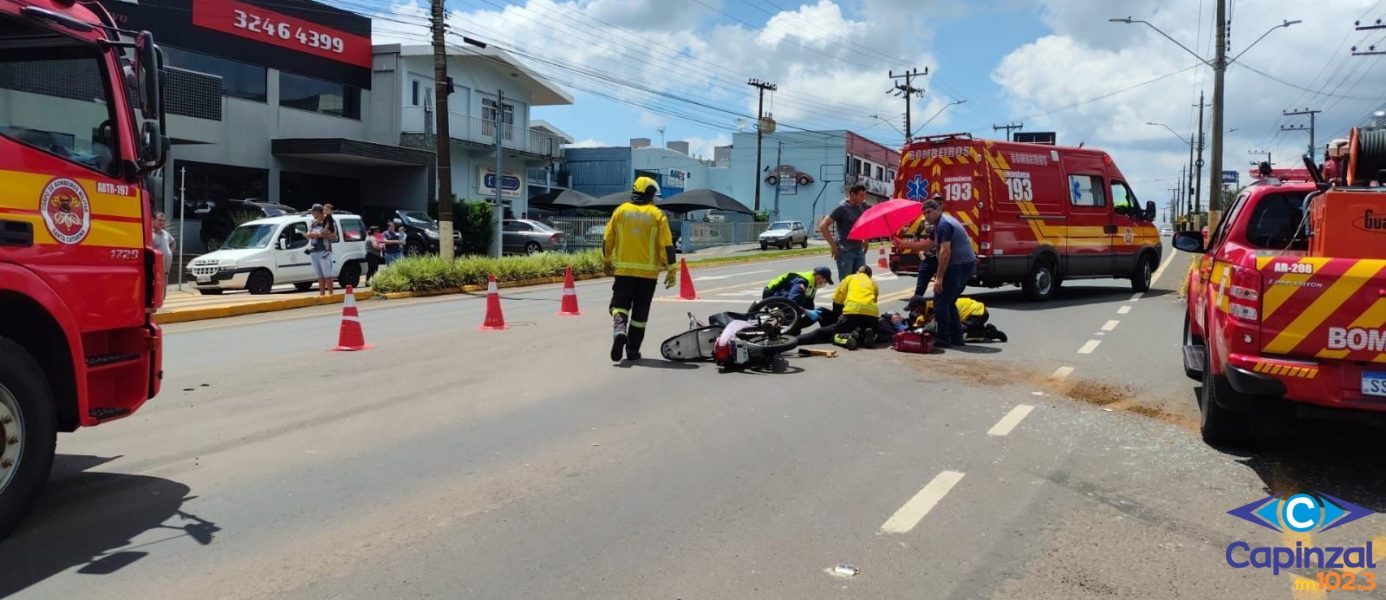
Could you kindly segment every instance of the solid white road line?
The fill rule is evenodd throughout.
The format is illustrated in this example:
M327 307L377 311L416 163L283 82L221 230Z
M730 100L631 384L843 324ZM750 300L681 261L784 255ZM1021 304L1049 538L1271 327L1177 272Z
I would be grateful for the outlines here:
M1098 347L1101 342L1100 340L1090 340L1080 348L1077 353L1080 354L1091 354Z
M880 533L907 533L913 529L964 476L964 473L947 470L939 474L898 510L881 526Z
M1128 314L1131 310L1132 307L1128 305L1123 305L1118 309L1117 314Z
M1171 264L1176 252L1171 251L1165 260L1152 275L1151 280L1151 287L1157 282L1164 273L1169 265Z
M993 436L1006 436L1029 414L1033 411L1034 406L1021 404L1015 407L1009 412L988 431L986 435Z
M1056 382L1065 380L1074 372L1074 368L1070 366L1061 366L1052 373L1049 379Z
M1115 330L1119 324L1119 320L1109 320L1101 327L1102 331L1106 332L1110 332Z

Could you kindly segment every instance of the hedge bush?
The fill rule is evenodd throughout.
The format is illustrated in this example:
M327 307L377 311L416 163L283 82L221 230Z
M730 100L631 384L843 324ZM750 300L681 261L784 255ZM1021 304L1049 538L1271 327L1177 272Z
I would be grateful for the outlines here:
M601 274L604 270L603 259L600 250L578 253L543 253L521 256L507 256L499 259L477 256L458 258L450 264L439 256L422 256L401 258L391 265L381 268L372 281L372 290L382 293L413 291L428 291L486 284L488 275L494 274L498 282L515 281L563 275L565 267L572 267L574 275Z

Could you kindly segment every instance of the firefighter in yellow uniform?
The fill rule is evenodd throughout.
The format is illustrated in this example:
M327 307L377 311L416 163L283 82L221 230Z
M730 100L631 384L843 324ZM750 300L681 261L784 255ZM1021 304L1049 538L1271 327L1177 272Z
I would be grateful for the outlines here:
M610 356L612 361L621 361L623 352L630 361L640 360L640 348L644 338L650 309L660 272L667 270L665 288L673 287L674 279L673 265L675 253L667 216L653 204L659 188L653 179L641 176L633 183L631 200L618 207L607 224L604 235L604 256L609 270L614 272L610 310L613 320L613 341Z

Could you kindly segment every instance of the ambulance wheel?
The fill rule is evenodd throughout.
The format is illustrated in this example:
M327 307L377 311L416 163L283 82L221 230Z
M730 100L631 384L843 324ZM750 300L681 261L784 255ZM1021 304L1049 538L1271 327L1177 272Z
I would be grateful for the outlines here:
M1251 436L1251 414L1232 411L1220 405L1220 399L1228 399L1238 395L1226 378L1213 374L1209 358L1205 358L1203 366L1202 386L1199 396L1199 405L1201 414L1200 429L1203 440L1210 445L1225 447L1242 447L1247 445Z
M20 521L42 489L49 475L55 451L56 423L52 394L42 369L27 351L11 340L0 336L0 539L4 538Z
M1143 254L1139 259L1131 279L1133 291L1139 293L1149 291L1151 284L1152 276L1154 268L1154 261L1149 254Z
M1032 301L1047 301L1053 297L1059 286L1059 282L1053 258L1045 257L1037 261L1026 279L1022 284L1022 288L1025 298Z

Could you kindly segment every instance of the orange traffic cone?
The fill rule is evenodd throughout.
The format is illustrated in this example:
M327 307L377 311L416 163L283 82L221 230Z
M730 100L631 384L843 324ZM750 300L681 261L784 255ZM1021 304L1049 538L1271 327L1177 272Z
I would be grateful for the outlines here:
M888 261L884 246L879 248L878 257L878 268L884 270L889 268Z
M482 330L505 330L506 326L502 312L497 284L494 275L488 275L487 301L486 312L483 324L480 328Z
M333 351L356 351L369 349L374 347L365 343L357 306L355 300L353 287L348 286L345 290L342 318L339 333L339 341L337 346L329 350Z
M562 294L562 302L560 310L560 316L576 316L580 315L578 304L576 291L571 266L565 269L564 285Z
M693 300L697 298L692 279L686 263L686 259L680 258L681 273L680 286L680 300Z

